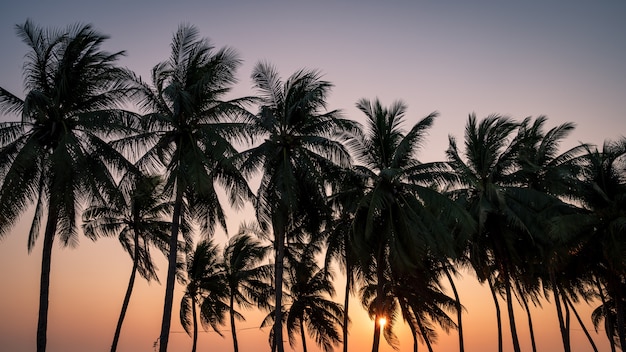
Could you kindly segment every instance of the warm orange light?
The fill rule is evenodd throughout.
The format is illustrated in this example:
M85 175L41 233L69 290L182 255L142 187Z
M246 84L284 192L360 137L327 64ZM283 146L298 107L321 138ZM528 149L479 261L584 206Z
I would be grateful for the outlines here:
M380 318L379 318L378 322L381 327L384 327L387 322L386 318L382 317Z

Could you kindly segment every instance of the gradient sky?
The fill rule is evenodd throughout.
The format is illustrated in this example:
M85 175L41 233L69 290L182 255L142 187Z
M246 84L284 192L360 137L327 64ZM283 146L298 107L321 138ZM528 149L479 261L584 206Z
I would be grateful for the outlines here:
M400 98L408 105L407 127L433 111L440 112L420 157L424 161L443 160L449 133L461 140L468 114L474 112L481 118L495 112L519 119L529 116L547 115L549 126L571 121L578 127L563 146L570 147L582 142L601 144L606 139L619 139L626 130L626 1L384 1L177 1L43 1L23 0L0 3L0 86L22 96L22 66L27 47L16 37L14 26L29 18L41 26L63 27L77 22L90 23L112 38L104 45L108 51L126 50L127 55L120 63L146 78L151 67L168 57L171 36L181 22L193 24L217 46L232 46L245 62L238 72L239 81L232 95L252 95L250 73L253 66L259 59L274 63L284 78L302 67L319 69L335 85L329 100L329 109L342 109L347 117L362 121L361 113L353 106L359 98L380 98L385 106ZM53 249L48 340L49 351L103 351L109 348L131 266L130 260L113 238L94 243L83 238L78 249ZM26 247L27 224L32 211L0 243L0 349L10 351L34 351L38 302L41 242L29 256ZM138 280L121 336L119 351L150 351L159 333L164 286ZM465 318L467 351L497 351L494 309L487 288L479 286L468 273L460 289L462 303L469 309ZM539 351L561 350L554 308L546 303L543 310L536 310L535 322ZM351 352L370 349L373 326L355 299L352 307ZM241 344L243 351L267 350L267 331L259 331L260 315L251 311L246 322L239 323ZM170 351L190 351L191 340L181 329L175 306ZM229 350L231 340L212 333L201 333L199 349L216 351ZM587 351L591 349L573 320L572 338L574 351ZM441 334L437 351L457 350L456 334ZM522 311L517 314L523 348L530 348ZM249 214L231 213L228 224L232 233ZM400 329L401 351L412 350L410 334ZM603 336L593 335L600 349L608 348ZM159 257L161 279L165 281L165 260ZM580 308L588 324L589 309L585 304ZM511 351L510 338L505 334L505 349ZM0 116L0 121L15 120L15 116ZM176 304L180 302L181 287L177 287ZM392 351L383 341L381 351ZM342 301L342 290L339 286L337 300Z

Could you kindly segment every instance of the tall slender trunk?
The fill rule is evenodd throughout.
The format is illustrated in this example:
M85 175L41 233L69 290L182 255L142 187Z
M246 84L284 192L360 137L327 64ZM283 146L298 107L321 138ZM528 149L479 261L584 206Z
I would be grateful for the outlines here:
M195 297L196 296L191 296L192 302L192 309L193 329L193 339L192 352L196 352L197 348L198 331L197 316L196 306L197 304Z
M505 279L505 288L509 321L510 328L513 346L515 352L521 352L516 326L514 313L513 306L513 302L511 289L510 278L507 271Z
M346 273L347 273L345 290L344 305L344 311L342 331L343 333L343 352L348 352L348 333L349 315L348 311L349 307L350 293L352 281L352 269L350 260L346 255Z
M584 332L592 347L595 352L599 352L588 330L584 324L573 303L569 298L568 296L564 296L564 300L570 307L574 313L575 316L579 324Z
M625 307L622 289L622 285L621 279L619 275L612 272L608 273L609 279L608 277L609 286L608 284L609 296L614 299L617 318L617 331L620 344L622 350L626 350L626 318L624 312Z
M234 300L234 292L231 288L230 300L229 304L230 304L229 308L230 318L231 330L233 342L234 352L238 352L239 351L238 347L238 343L236 331L235 321Z
M275 299L276 303L274 325L274 343L277 352L284 352L282 318L282 298L283 276L284 266L285 236L286 230L282 222L281 225L274 229L275 235L275 247L276 251L275 270Z
M433 348L429 337L419 317L416 317L416 322L418 326L425 343L427 347L429 352L433 352Z
M566 330L562 309L559 289L553 272L550 272L550 279L555 302L561 335L564 347L564 352L571 352L571 347L568 333Z
M526 297L518 287L518 292L520 292L520 298L523 304L527 317L529 329L530 337L531 341L532 351L535 352L537 351L536 345L536 341L534 331L532 317L527 298Z
M456 286L452 277L447 267L445 262L444 267L444 271L450 283L455 299L455 303L457 311L457 323L459 342L459 352L464 352L464 340L462 320L462 307Z
M302 342L303 348L303 352L307 352L306 337L304 326L304 322L303 316L301 320L300 318L300 331Z
M372 352L378 352L379 348L380 340L381 326L379 320L383 315L384 290L384 245L382 245L378 251L376 263L377 279L377 285L376 289L377 293L375 300L376 307L375 324L374 334L373 341Z
M133 289L139 262L139 232L137 231L137 227L135 227L134 234L134 243L135 247L134 250L133 265L128 285L123 302L119 318L117 324L111 348L111 352L116 352L118 344L122 326L129 303Z
M178 244L178 237L180 220L182 209L183 191L179 186L176 192L175 202L174 205L171 235L169 243L168 264L168 272L166 282L166 288L160 338L160 345L159 352L166 352L168 343L171 323L171 315L172 311L176 272Z
M610 344L611 352L616 352L616 348L614 340L612 336L614 330L613 327L612 321L609 317L609 312L608 303L604 294L604 290L602 286L598 277L596 275L596 280L595 280L598 290L599 295L601 299L604 314L606 335L608 339Z
M49 290L50 280L51 258L54 240L56 232L58 216L56 208L50 205L44 236L44 240L42 252L42 260L40 282L40 289L39 310L37 330L37 352L45 352L46 348L47 340L48 310L49 306Z
M495 290L494 284L491 281L491 277L488 277L487 279L494 303L496 311L497 324L498 344L498 351L501 352L503 351L503 341L502 332L501 313L500 308Z
M374 323L375 324L374 329L373 341L372 352L378 352L380 340L381 327L378 320L379 320L380 315L376 313Z
M410 329L412 337L413 343L413 352L418 352L419 344L417 335L416 328L415 326L411 326L414 324L409 324Z

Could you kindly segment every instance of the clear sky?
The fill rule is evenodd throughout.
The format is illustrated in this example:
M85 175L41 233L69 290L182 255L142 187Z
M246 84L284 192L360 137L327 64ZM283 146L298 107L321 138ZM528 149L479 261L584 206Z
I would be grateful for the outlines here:
M62 27L78 22L89 23L112 37L106 44L107 51L127 50L127 55L120 63L146 78L151 67L168 57L171 37L180 23L191 23L218 46L233 46L244 61L233 96L252 95L250 72L256 62L263 59L275 64L284 77L303 67L319 69L335 86L329 100L329 109L342 109L347 117L362 121L361 113L353 106L359 98L379 98L387 105L400 98L408 105L407 126L433 111L440 112L420 158L425 161L443 160L449 134L461 139L468 114L474 112L480 117L495 113L521 118L547 114L550 127L570 120L578 125L565 146L581 142L600 143L626 134L626 5L624 1L358 1L129 1L44 1L23 0L0 3L0 86L22 96L22 64L27 48L15 34L14 26L30 17L37 25ZM78 249L53 249L49 340L49 351L103 351L109 348L131 266L130 260L114 240L104 240L94 244L83 238ZM41 243L28 256L25 221L0 242L0 346L8 351L34 351L37 311ZM120 351L151 351L159 332L164 287L155 283L148 285L140 280L134 293L120 341ZM469 274L461 289L461 299L467 307L468 351L497 351L493 306L487 289L477 286ZM553 306L547 305L536 316L539 350L560 349ZM261 318L250 312L248 321L240 324L243 351L267 350L267 331L256 330ZM352 351L366 350L371 343L372 325L354 299ZM192 340L182 332L175 309L171 351L189 351ZM228 350L230 339L203 332L200 341L201 349ZM580 330L572 329L574 351L591 350ZM456 336L442 334L437 349L444 351L456 349ZM229 220L232 232L249 215L232 213ZM411 350L410 334L400 333L402 351ZM520 328L527 324L521 311L517 316ZM606 347L603 336L594 335L597 344ZM527 333L521 333L522 344L529 346ZM164 282L166 265L162 260L160 275ZM0 116L1 121L16 119L12 116ZM181 287L177 287L176 301L180 300ZM510 339L505 339L505 346L510 350ZM337 300L342 300L340 287Z

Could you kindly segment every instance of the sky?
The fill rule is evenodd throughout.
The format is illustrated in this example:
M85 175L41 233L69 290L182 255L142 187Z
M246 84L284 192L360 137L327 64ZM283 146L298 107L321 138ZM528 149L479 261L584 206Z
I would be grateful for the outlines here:
M407 104L406 129L434 110L440 113L418 158L424 161L444 160L449 134L461 141L468 115L474 113L480 118L495 113L518 119L546 115L550 127L566 122L575 122L577 127L562 147L569 148L581 142L602 144L604 140L622 138L626 130L626 1L451 1L297 1L120 1L46 1L24 0L0 3L0 86L23 97L22 64L27 48L15 34L15 26L29 18L40 26L64 27L78 22L89 23L110 37L104 47L110 51L126 50L126 56L118 63L147 78L151 67L168 58L170 38L181 23L193 24L218 47L228 46L236 49L243 61L232 96L254 95L249 72L258 61L271 62L285 78L300 68L318 69L334 86L328 101L329 109L341 109L346 117L363 122L363 114L354 107L359 98L378 99L386 106L399 99ZM77 248L53 248L48 341L49 351L103 351L109 349L131 267L131 261L114 238L94 243L84 237ZM0 243L0 346L9 351L34 351L38 303L41 243L29 254L26 247L29 212ZM119 344L119 351L152 351L160 330L164 285L137 281ZM468 272L460 282L461 299L467 310L465 321L467 351L497 351L495 315L488 289L477 284ZM533 310L539 350L560 350L555 308L546 302L542 309ZM263 314L251 311L240 325L242 351L267 350L267 332L258 329ZM373 324L354 299L352 305L351 352L370 349ZM191 339L182 331L175 306L170 351L190 351ZM200 334L199 347L204 350L222 351L230 348L230 339L211 332ZM435 350L446 351L457 349L456 334L441 334ZM591 351L580 328L572 329L573 351ZM601 351L608 348L604 337L594 333L588 318L591 308L584 304L579 308ZM524 313L516 312L523 349L530 346ZM231 212L228 219L230 234L250 214ZM412 350L410 332L399 330L401 352ZM158 258L162 282L166 275L165 258ZM180 301L182 287L176 286L175 305ZM505 351L512 350L509 336L505 332ZM338 287L336 301L343 302L342 288ZM16 120L17 116L0 116L0 121ZM381 351L392 351L383 341ZM217 239L223 242L226 235L219 233Z

